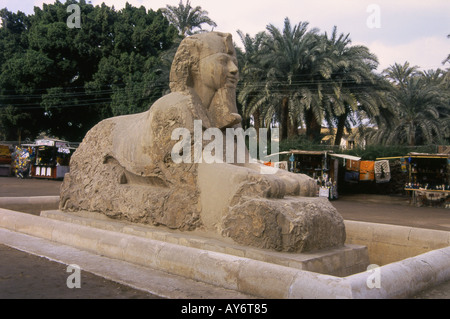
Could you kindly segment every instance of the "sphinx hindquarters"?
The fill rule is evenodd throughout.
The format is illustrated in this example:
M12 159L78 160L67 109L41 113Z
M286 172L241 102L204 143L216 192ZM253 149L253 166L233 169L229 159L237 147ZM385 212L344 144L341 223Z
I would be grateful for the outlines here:
M90 130L72 157L70 165L71 171L65 177L61 188L60 201L60 209L64 211L88 211L101 213L113 218L122 219L133 222L158 226L163 225L172 229L193 230L201 224L198 203L198 192L195 181L195 168L186 164L176 165L165 158L170 142L163 147L165 141L155 141L153 137L154 130L159 130L158 125L152 125L154 115L147 112L104 120Z

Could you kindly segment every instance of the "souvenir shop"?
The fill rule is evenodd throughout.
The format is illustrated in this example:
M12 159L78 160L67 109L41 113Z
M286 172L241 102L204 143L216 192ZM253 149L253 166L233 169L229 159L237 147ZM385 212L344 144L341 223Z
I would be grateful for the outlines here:
M11 147L8 145L0 145L0 176L10 176L11 174L12 168L11 163L12 165L12 158Z
M345 169L344 181L348 183L372 182L379 183L387 183L391 181L390 165L388 160L379 160L375 161L365 160L355 160L349 159L344 163Z
M288 155L288 161L285 162L288 170L294 173L306 174L316 180L319 187L319 197L327 197L332 200L338 198L338 192L339 176L341 175L342 167L341 163L350 160L358 161L361 158L343 154L336 154L331 151L315 151L291 150L279 153L279 155Z
M69 142L53 139L39 139L41 140L36 140L34 144L25 145L34 149L33 158L31 168L31 177L37 178L54 179L62 179L67 172L69 172L69 164L71 155L75 149L69 146Z
M292 150L284 153L289 155L288 167L291 172L305 174L315 179L319 186L319 196L331 199L338 199L340 190L345 191L363 190L374 189L374 184L379 184L391 182L391 174L389 160L381 160L373 161L361 160L361 157L344 154L337 154L331 151L308 151Z
M305 174L315 179L319 186L319 196L334 199L338 199L338 185L341 193L379 193L381 189L386 194L404 195L405 191L411 198L411 203L418 206L430 206L450 208L450 154L433 154L411 153L405 156L390 157L373 160L363 160L359 157L342 154L336 154L330 151L314 151L290 150L278 154L288 158L287 161L275 163L291 172Z
M409 181L405 186L405 190L411 197L411 204L418 206L432 206L450 208L450 154L434 154L410 153L406 156L401 158L402 164L408 172Z

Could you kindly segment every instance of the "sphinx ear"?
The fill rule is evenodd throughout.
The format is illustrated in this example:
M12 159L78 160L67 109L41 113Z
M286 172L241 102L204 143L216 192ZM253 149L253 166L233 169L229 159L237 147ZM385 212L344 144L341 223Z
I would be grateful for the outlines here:
M180 92L187 91L189 87L193 87L193 75L197 71L198 67L198 62L199 54L198 49L196 43L188 38L186 38L181 44L177 51L172 64L170 75L170 87L172 92Z
M172 92L186 91L188 84L188 78L190 77L188 53L185 48L180 47L177 52L175 56L171 67L170 76L170 87Z
M228 33L226 33L225 36L225 42L227 50L227 53L231 55L235 55L236 54L234 45L233 44L232 35Z

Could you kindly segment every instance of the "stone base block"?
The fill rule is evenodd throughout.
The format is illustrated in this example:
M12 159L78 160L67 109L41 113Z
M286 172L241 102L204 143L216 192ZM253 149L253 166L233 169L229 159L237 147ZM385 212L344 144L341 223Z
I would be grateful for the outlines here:
M216 234L199 230L187 232L178 231L160 227L155 227L132 223L121 220L115 220L99 213L87 212L67 213L56 210L42 212L40 216L67 222L146 238L166 242L183 246L216 252L262 261L292 268L341 277L348 276L366 270L370 262L366 246L352 244L333 249L304 253L296 253L278 252L239 245L233 242L230 238L220 237Z

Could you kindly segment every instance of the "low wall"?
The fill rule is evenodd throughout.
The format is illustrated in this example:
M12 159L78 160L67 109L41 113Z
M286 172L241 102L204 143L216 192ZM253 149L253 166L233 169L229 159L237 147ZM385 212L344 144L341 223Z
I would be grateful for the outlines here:
M410 227L371 223L345 220L347 236L346 244L354 244L367 246L370 262L381 266L396 262L438 249L450 246L450 232Z
M46 210L50 210L59 208L59 204L60 196L37 196L35 197L0 197L0 208L8 209L10 210L39 215L41 211Z
M0 227L53 241L118 259L164 271L170 273L263 298L315 298L319 299L334 298L404 298L412 295L450 280L450 247L430 251L424 254L380 267L374 273L364 272L342 278L329 275L325 275L237 256L178 245L121 233L29 215L0 208ZM370 285L372 279L381 285ZM361 226L369 227L369 225L357 225L360 230Z

